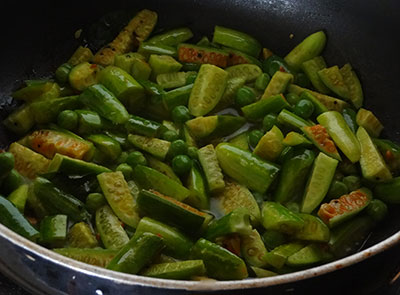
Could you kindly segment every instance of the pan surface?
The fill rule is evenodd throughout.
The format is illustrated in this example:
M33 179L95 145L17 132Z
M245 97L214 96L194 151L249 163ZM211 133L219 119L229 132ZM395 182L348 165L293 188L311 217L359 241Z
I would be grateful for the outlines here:
M116 0L111 3L103 1L81 1L71 0L67 2L14 3L6 10L2 11L3 32L0 59L0 119L4 119L6 115L14 106L9 95L11 91L20 85L23 79L49 76L62 63L66 60L81 42L87 42L94 50L112 38L134 12L142 8L154 9L160 16L158 29L185 25L192 28L196 36L211 35L213 26L217 24L242 30L252 35L277 54L284 55L308 34L323 28L328 36L328 45L324 53L328 64L343 64L350 61L360 77L366 98L366 108L373 110L385 126L385 136L400 142L400 121L398 117L400 106L400 88L397 84L400 77L400 61L397 46L400 40L397 30L400 26L400 2L393 0L355 1L279 0L218 0L123 1ZM249 289L248 294L263 292L253 288L267 287L278 294L286 294L291 288L312 290L313 285L334 279L335 284L329 284L330 291L339 290L345 285L349 287L359 284L366 286L372 282L387 279L400 261L400 255L395 246L399 239L400 220L399 207L393 206L390 210L390 216L370 237L365 246L367 250L340 261L305 271L273 278L230 282L206 283L166 281L113 273L66 259L28 242L0 226L0 267L7 273L42 294L70 293L75 294L95 294L96 288L106 294L120 294L131 289L131 294L186 294L184 290L203 290ZM6 146L14 138L0 126L0 146ZM359 281L354 278L353 274L366 267L372 270ZM74 37L74 31L83 28L82 36L78 41ZM341 269L329 275L321 275L337 269ZM291 283L300 279L306 279L302 283ZM225 291L229 294L244 294L231 291ZM314 276L313 283L306 283ZM350 267L342 268L362 261Z

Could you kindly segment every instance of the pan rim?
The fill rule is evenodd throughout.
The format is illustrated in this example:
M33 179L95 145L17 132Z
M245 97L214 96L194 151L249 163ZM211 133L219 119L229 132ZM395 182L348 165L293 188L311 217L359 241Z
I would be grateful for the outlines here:
M121 273L109 270L96 266L91 265L68 258L28 240L0 224L0 237L18 247L25 252L25 255L36 255L51 263L78 273L82 273L90 277L107 280L111 283L122 284L133 287L139 286L144 287L171 289L190 291L219 291L241 289L260 288L285 284L320 276L355 264L376 255L400 243L400 231L399 231L382 241L370 247L359 252L332 262L304 270L272 277L264 278L255 278L242 280L224 281L188 281L161 279Z

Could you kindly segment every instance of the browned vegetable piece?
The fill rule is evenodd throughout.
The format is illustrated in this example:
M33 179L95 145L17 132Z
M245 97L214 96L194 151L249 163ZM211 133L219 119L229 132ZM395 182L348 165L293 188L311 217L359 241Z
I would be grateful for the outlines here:
M95 55L93 61L94 63L99 64L105 66L113 64L115 55L126 53L131 51L139 46L139 43L147 39L156 24L158 18L157 13L146 9L145 9L136 14L135 16L113 41L98 51Z

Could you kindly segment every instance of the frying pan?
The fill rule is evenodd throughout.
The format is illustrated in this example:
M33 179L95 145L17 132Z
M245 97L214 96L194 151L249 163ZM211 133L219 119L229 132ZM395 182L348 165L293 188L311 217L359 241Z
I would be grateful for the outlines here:
M213 26L217 24L242 30L256 37L264 45L280 55L284 55L307 35L323 28L328 36L328 45L324 53L328 64L343 64L350 61L356 70L362 82L366 99L366 108L373 110L385 126L385 136L400 142L400 121L397 116L400 109L398 80L400 76L400 62L397 46L400 40L397 30L400 26L400 2L393 0L339 0L329 1L307 0L207 0L131 1L115 0L111 2L70 0L46 2L32 1L28 3L16 1L1 12L2 44L0 51L0 119L4 119L6 115L15 105L9 95L24 79L50 76L59 64L63 63L80 43L87 42L92 49L96 49L112 38L135 11L146 7L159 13L159 29L190 25L197 36L211 35ZM361 250L356 254L334 262L307 270L271 278L224 282L189 282L154 279L112 272L80 263L58 255L26 240L0 225L0 270L32 292L39 294L179 294L311 294L315 293L334 294L366 294L381 285L390 283L400 264L400 253L398 244L400 240L400 209L391 205L389 217L371 235ZM6 146L13 140L13 136L0 127L0 145ZM84 31L78 40L74 38L74 32L81 27Z

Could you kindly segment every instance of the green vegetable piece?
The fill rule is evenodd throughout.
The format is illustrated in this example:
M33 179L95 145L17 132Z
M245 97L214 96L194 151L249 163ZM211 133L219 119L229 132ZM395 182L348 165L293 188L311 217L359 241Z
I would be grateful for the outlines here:
M212 222L209 226L205 234L205 238L208 240L213 241L217 238L223 236L235 233L246 235L250 234L252 230L252 227L250 223L250 215L248 210L244 208L237 208L232 211L228 214L219 219Z
M175 47L166 45L158 44L150 44L146 42L141 42L139 47L138 50L139 53L146 57L146 59L151 58L152 54L154 56L173 57L177 57L177 51ZM158 59L154 59L152 63L156 65L156 67L168 67L169 65L163 62L168 59L166 59L161 61L161 63L157 63L160 61ZM152 65L153 71L154 69Z
M164 129L163 127L160 123L150 120L138 116L132 115L131 114L128 120L127 120L125 124L125 128L129 133L133 133L149 137L157 137L161 134Z
M202 260L187 260L185 261L181 261L166 263L156 264L152 265L143 271L142 270L141 275L151 277L180 280L189 279L194 276L200 276L205 274L206 270L204 264Z
M164 73L157 75L156 80L158 85L165 89L168 89L181 87L186 85L186 79L188 75L188 73L184 72L172 72L170 73Z
M256 79L255 83L255 87L256 89L261 91L265 91L265 90L270 82L271 78L267 73L263 73Z
M248 134L248 141L249 145L253 148L255 148L263 136L264 134L264 132L260 130L256 129L249 131Z
M370 203L366 209L366 213L370 216L377 222L382 221L386 216L388 212L388 208L386 204L380 200L378 199L372 199Z
M353 191L358 189L360 188L362 184L361 179L359 176L353 175L348 175L350 176L343 177L342 182L348 187L349 191Z
M35 241L39 237L39 233L25 218L11 202L4 198L5 197L0 196L0 223L22 236L30 240Z
M93 58L93 54L91 50L89 48L81 46L79 46L67 62L67 63L72 65L73 66L74 66L83 62L85 62L89 61Z
M62 173L68 175L84 176L86 175L99 174L105 172L110 172L111 170L105 167L89 162L84 161L82 160L76 159L63 155L57 153L53 158L49 164L47 172L50 173Z
M194 166L192 166L187 179L186 187L190 190L190 196L186 199L186 203L195 207L202 210L206 210L209 209L210 203L209 196L206 187L206 181L203 176L199 169Z
M333 67L323 69L317 72L322 82L333 92L339 96L346 99L346 100L350 100L350 93L348 88L338 67L339 66L331 66Z
M182 68L182 64L181 64L172 57L167 55L159 55L151 54L149 60L149 65L151 66L152 70L152 77L156 77L160 74L173 72L177 72Z
M194 84L190 84L169 91L162 95L163 103L166 109L171 111L177 106L186 106L188 103L191 92Z
M214 112L217 111L222 110L234 104L235 97L238 90L239 89L244 86L245 82L245 79L241 77L231 77L233 78L228 77L226 87L224 92L220 100L213 110Z
M380 134L383 129L384 128L382 124L374 114L370 111L363 108L360 108L357 113L356 118L357 125L362 127L373 137L379 137Z
M199 139L222 137L231 134L242 127L245 123L245 118L241 117L229 115L217 115L213 116L201 116L190 120L185 123L190 133L194 138Z
M184 123L192 118L190 114L189 109L185 106L181 105L183 106L176 106L172 111L172 117L175 123Z
M110 137L103 134L94 134L96 135L91 135L86 138L93 143L94 143L95 147L106 156L109 161L115 161L120 155L122 151L120 144L115 140Z
M167 157L172 158L178 155L185 155L187 154L188 146L184 140L180 139L173 141L170 146L167 156Z
M249 146L247 138L248 138L248 134L247 132L243 132L238 135L230 139L228 142L232 145L244 150L249 150Z
M206 218L206 214L198 210L171 197L165 196L155 191L142 190L139 195L137 201L140 211L153 218L156 218L162 222L178 227L188 232L193 233L197 232L202 226Z
M261 45L257 40L250 36L242 32L238 31L232 29L219 26L215 26L213 38L213 43L217 43L228 47L233 48L248 54L257 58L260 53L261 49Z
M374 225L374 222L372 218L368 216L358 216L354 218L334 229L331 233L331 237L329 243L330 248L337 258L343 257L358 250L361 246L364 243L365 239L372 229Z
M92 230L88 224L84 222L80 222L73 225L70 230L68 234L68 243L69 247L74 248L93 248L98 246L98 242L92 231Z
M292 131L290 132L289 132L283 140L282 143L287 146L296 146L307 147L313 144L312 143L312 142L302 135L296 132Z
M100 186L107 201L117 216L126 224L132 227L136 228L140 218L138 213L134 196L131 193L128 185L124 178L122 172L119 171L115 172L106 172L98 175L97 178L99 182Z
M138 236L146 232L152 233L162 238L164 242L166 247L164 251L166 254L174 257L183 259L187 259L189 255L191 247L193 246L193 242L187 237L175 228L163 223L148 217L145 217L141 219L135 232L135 236Z
M306 186L301 207L301 212L306 213L311 213L322 201L325 197L328 191L332 181L338 164L338 160L332 158L320 152L316 158L310 175Z
M251 269L255 274L257 278L262 278L274 276L275 276L279 275L276 273L265 269L252 266L251 265Z
M138 80L147 80L150 78L152 70L149 64L143 60L138 60L133 62L130 73L134 79Z
M350 107L349 106L349 104L343 100L332 97L324 94L307 89L294 84L290 84L287 89L288 92L290 92L294 93L300 96L302 92L306 91L310 93L318 100L324 105L326 106L328 110L342 112L344 108Z
M398 174L398 172L400 168L400 146L399 146L395 143L389 140L385 139L378 139L374 138L372 139L375 145L384 157L386 163L390 169L390 170L396 174Z
M255 228L250 234L241 234L241 252L244 259L249 265L259 267L267 267L267 262L265 258L267 251L261 237Z
M9 150L14 156L15 160L15 169L22 175L31 179L34 179L37 175L42 174L47 172L48 164L49 166L50 161L43 156L27 148L16 142L15 142L10 145Z
M57 117L57 125L64 129L73 131L73 130L77 129L78 125L79 118L77 113L75 111L71 110L65 110L61 112L60 112Z
M293 68L288 65L280 56L275 55L271 53L263 62L262 67L263 65L263 71L271 76L272 76L278 71L286 72L291 74L295 74Z
M264 242L264 243L268 250L272 250L277 247L287 242L287 238L286 235L278 231L271 230L267 230L263 233L262 238Z
M253 152L254 154L259 156L264 159L270 161L274 161L278 158L282 151L284 147L283 142L284 138L281 131L277 126L273 126L271 130L264 134L256 146Z
M135 274L137 273L152 261L155 256L160 253L164 246L163 239L151 233L145 233L133 237L117 254L109 263L107 266L107 269L126 273Z
M147 160L143 154L144 153L142 153L138 151L134 151L130 153L129 153L126 159L126 163L132 167L133 168L137 166L137 165L141 165L146 166L147 164Z
M262 76L262 71L260 67L258 65L252 64L240 64L232 66L226 68L226 72L228 72L228 79L240 78L245 80L245 84L246 83L254 82L261 74Z
M363 93L362 89L361 84L356 74L352 69L351 65L347 63L339 70L348 89L349 93L349 98L352 103L356 109L358 109L362 106L364 97L363 98Z
M300 100L300 96L298 94L290 92L286 94L286 99L290 105L294 105Z
M142 103L145 95L144 88L127 72L122 69L115 66L108 66L100 72L99 78L99 82L105 86L109 90L125 105L129 108L132 106L135 106Z
M61 255L65 256L81 262L105 268L107 264L114 258L118 251L114 250L97 248L90 249L74 248L60 248L58 249L53 249L53 251Z
M124 106L120 103L113 93L108 90L101 84L96 84L85 89L78 99L84 104L90 108L95 111L101 116L107 119L116 124L120 124L124 123L129 119L129 115L127 111Z
M226 215L236 209L243 208L247 209L250 214L252 224L257 225L260 221L261 214L260 209L253 195L246 187L234 182L227 181L224 190L219 193L215 195L215 202L216 210L224 215Z
M220 246L211 242L201 238L197 241L192 249L191 257L195 259L201 259L205 264L208 276L216 279L223 280L245 279L248 275L246 266L243 260L231 252Z
M263 94L261 99L264 100L269 98L272 96L280 94L286 92L287 86L294 80L293 75L285 72L277 71L271 78L271 79Z
M288 65L292 67L296 70L300 69L302 63L313 58L317 56L321 53L325 46L326 42L326 36L323 31L319 31L312 34L307 37L292 50L284 59Z
M57 83L51 82L41 81L38 83L33 83L12 93L12 98L19 100L23 100L27 102L30 102L42 100L48 100L51 98L59 97L60 93L60 88Z
M227 66L229 55L229 53L224 50L219 49L206 46L200 46L184 43L183 43L178 46L179 61L185 63L184 69L190 71L198 71L201 64L209 64L224 68Z
M282 169L277 188L275 191L274 196L275 201L280 203L284 203L296 197L296 193L297 194L301 191L305 184L307 175L310 170L315 158L315 154L313 151L306 149L301 149L292 156L286 159L283 164Z
M341 157L338 152L334 143L329 136L327 130L324 126L320 125L316 125L312 126L306 126L301 128L301 129L308 139L310 139L313 144L322 152L331 157L340 161L342 160Z
M300 213L299 216L304 220L304 225L302 229L298 231L294 234L295 239L317 242L328 242L330 238L330 231L327 225L319 218L315 216L308 214Z
M375 186L374 191L376 197L389 204L399 204L400 202L400 177L397 177L386 183L381 183Z
M115 171L118 171L122 172L123 175L126 180L132 179L133 169L129 164L123 163L119 165L118 165Z
M208 186L211 192L216 192L221 190L225 187L225 183L223 178L223 174L222 174L217 152L211 144L198 150L198 154L199 160L205 174L207 180Z
M140 165L137 165L134 169L134 177L143 188L150 189L154 189L158 191L163 194L170 196L180 201L184 200L190 195L190 191L180 184L167 176L158 171L151 168Z
M14 155L10 152L4 152L0 153L0 180L1 180L11 172L11 171L14 167L15 162Z
M275 202L264 202L262 209L262 224L266 230L276 230L285 233L292 234L300 230L304 227L305 223L299 215L292 212L280 204Z
M325 61L323 57L321 56L317 56L313 58L302 63L301 67L304 72L307 76L316 90L321 93L326 94L330 92L329 88L325 86L325 85L321 80L318 74L319 71L326 68L327 66Z
M312 122L307 121L295 114L285 109L283 109L278 115L277 120L279 124L285 125L291 128L296 129L300 129L307 126L312 126Z
M20 187L24 183L24 179L18 171L14 169L12 169L8 174L3 177L2 182L1 184L0 182L0 191L7 195L11 193Z
M209 112L217 105L223 94L226 86L228 76L227 72L213 65L206 64L202 65L200 69L189 98L188 107L192 115L197 116L201 116L206 114Z
M261 193L265 192L276 177L280 168L276 165L265 161L250 152L242 150L227 143L220 143L216 149L216 153L220 166L225 173L240 183L247 186L248 188Z
M129 133L128 138L129 142L135 147L147 152L157 158L161 160L164 160L167 154L170 147L171 143L167 141L155 138L151 138L138 135L130 134Z
M252 104L246 106L241 109L244 115L248 120L255 121L262 118L268 114L278 112L285 108L289 107L289 105L285 98L281 95L275 95L277 96L272 96L267 99L263 99L259 101Z
M297 252L288 257L287 260L286 264L289 266L299 267L310 266L321 262L325 260L326 259L326 255L323 251L322 247L320 245L316 244L311 244L306 246Z
M188 28L184 27L185 28L179 28L167 31L167 32L160 34L157 35L147 40L147 43L152 44L160 44L170 46L176 46L192 38L194 36L193 35L192 31Z
M25 184L23 184L15 190L9 195L7 199L22 213L24 213L26 202L28 198L29 194L29 185Z
M63 214L68 216L71 220L76 221L88 220L91 217L84 207L84 204L78 199L72 195L66 193L54 186L55 185L46 179L41 177L37 177L34 182L33 187L34 193L44 205L45 208L54 210L58 213Z
M292 242L294 243L290 243L281 245L274 249L270 252L266 254L265 258L269 265L271 265L277 269L281 269L285 264L289 256L290 256L301 250L305 245L301 242Z
M121 225L121 223L116 216L110 207L106 205L98 209L96 212L95 221L96 219L96 228L105 247L105 248L113 250L119 250L130 241L125 231Z
M47 216L41 221L40 226L40 242L50 247L61 247L65 243L67 236L67 215L56 215L54 216Z
M84 62L74 66L71 70L69 74L69 83L71 87L78 91L82 91L89 87L98 83L100 68L95 64L91 64L88 62Z
M358 125L356 121L356 113L353 109L347 108L345 108L342 112L342 114L346 122L350 128L353 132L355 134L358 128Z
M33 127L35 123L34 119L33 114L30 109L30 104L25 104L13 111L3 122L4 126L10 131L18 135L22 135L26 133Z
M392 175L390 171L382 157L382 156L374 144L367 132L363 127L359 127L356 135L361 147L361 151L360 162L362 174L365 179L375 182L384 182L388 181L392 179Z
M130 72L133 64L137 61L144 61L145 57L141 54L136 52L128 52L130 53L116 55L114 59L114 64L115 66L120 68L128 73Z
M334 111L330 111L322 114L317 117L317 121L326 128L329 134L333 140L339 148L346 156L352 163L359 161L361 155L360 144L356 137L347 124L343 117L339 112Z

